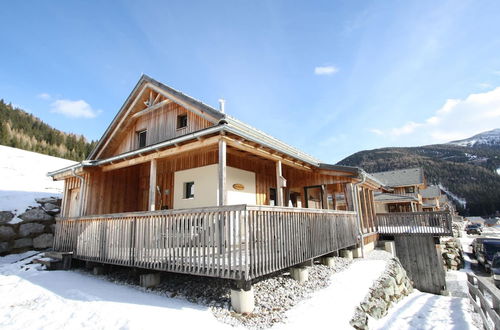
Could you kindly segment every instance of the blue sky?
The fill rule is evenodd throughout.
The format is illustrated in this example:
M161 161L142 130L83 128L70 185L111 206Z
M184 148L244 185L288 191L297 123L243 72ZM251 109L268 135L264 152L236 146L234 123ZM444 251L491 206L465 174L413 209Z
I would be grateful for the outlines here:
M446 142L500 126L500 2L495 1L141 1L12 1L3 4L0 25L0 97L27 110L58 129L85 135L89 140L99 138L143 73L216 107L218 98L226 98L226 112L325 161L334 163L357 151L387 146L410 146Z

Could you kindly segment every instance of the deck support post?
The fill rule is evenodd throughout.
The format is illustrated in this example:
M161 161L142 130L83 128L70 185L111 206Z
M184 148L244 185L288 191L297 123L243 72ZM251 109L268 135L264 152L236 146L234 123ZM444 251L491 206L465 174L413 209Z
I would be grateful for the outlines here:
M250 281L235 281L231 287L231 305L234 311L238 313L252 313L255 307L254 291Z
M222 206L227 204L226 177L226 171L227 149L227 144L225 139L221 138L219 141L218 156L218 206Z
M335 264L335 259L331 256L326 256L322 258L321 261L322 264L328 267L333 267Z
M353 252L352 250L344 249L342 250L340 250L340 256L344 258L351 259L352 261L353 257Z
M290 275L292 278L300 283L304 283L308 281L308 276L309 274L308 267L302 266L298 266L300 267L294 267L290 268Z
M143 274L139 276L140 282L140 286L146 288L150 288L158 286L160 283L160 273L151 273L147 274Z
M156 187L157 167L157 161L156 159L152 159L150 163L150 171L149 192L149 208L150 212L155 210L156 198Z

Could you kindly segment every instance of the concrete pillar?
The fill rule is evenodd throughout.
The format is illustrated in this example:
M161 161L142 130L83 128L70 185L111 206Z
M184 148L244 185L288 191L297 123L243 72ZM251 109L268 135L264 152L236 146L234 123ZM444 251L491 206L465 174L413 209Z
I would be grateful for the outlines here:
M96 275L100 275L104 274L104 268L101 266L94 266L93 269L93 274Z
M335 265L334 258L332 257L323 257L321 261L323 265L330 267L333 267Z
M384 244L384 250L388 252L394 257L396 256L395 249L395 242L393 241L386 241Z
M147 288L151 288L156 286L160 284L160 273L151 273L149 274L144 274L140 275L140 286Z
M231 289L231 305L234 311L238 313L251 313L254 309L255 305L254 292L251 286L249 290L237 289Z
M357 247L359 248L356 248L352 250L352 254L353 258L362 258L363 256L363 252L361 248L362 247Z
M353 254L352 250L349 250L345 249L340 251L340 256L344 258L351 259L353 259Z
M290 269L290 275L292 278L300 283L304 283L308 281L308 268L306 267L293 267L291 268Z

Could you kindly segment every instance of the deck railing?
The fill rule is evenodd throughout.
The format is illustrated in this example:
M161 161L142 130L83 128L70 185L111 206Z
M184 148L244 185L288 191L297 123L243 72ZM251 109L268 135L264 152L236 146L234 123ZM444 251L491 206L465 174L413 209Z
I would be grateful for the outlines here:
M452 215L448 212L441 211L439 212L412 212L390 213L376 214L376 227L379 234L396 235L422 235L445 236L452 236Z
M72 251L75 258L103 263L241 280L250 280L356 244L358 231L355 212L259 206L237 205L229 206L193 209L125 213L82 217L57 220L54 249L58 251Z

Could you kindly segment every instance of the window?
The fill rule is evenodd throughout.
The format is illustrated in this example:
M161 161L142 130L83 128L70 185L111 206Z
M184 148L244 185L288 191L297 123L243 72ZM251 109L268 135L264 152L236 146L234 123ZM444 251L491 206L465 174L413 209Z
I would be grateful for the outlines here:
M415 187L413 186L408 186L410 187L405 187L405 193L414 193L415 191Z
M183 195L184 199L189 199L194 198L194 182L185 182L184 185L184 193Z
M137 131L138 148L142 148L146 146L146 142L147 130L143 130L138 132Z
M182 115L177 116L177 129L179 129L187 127L187 125L188 119L186 114Z

